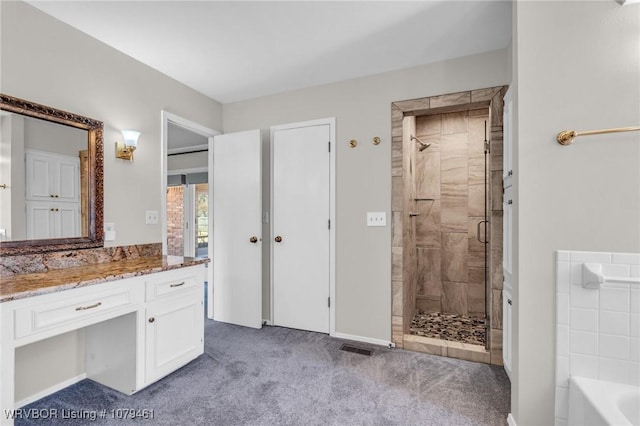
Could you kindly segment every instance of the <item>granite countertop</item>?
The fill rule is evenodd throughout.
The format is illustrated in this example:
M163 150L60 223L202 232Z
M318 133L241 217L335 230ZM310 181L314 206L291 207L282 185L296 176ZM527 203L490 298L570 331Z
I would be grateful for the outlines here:
M42 273L19 274L0 278L0 303L71 289L143 275L207 263L209 259L169 256L147 256L133 259L129 259L110 262L50 270Z

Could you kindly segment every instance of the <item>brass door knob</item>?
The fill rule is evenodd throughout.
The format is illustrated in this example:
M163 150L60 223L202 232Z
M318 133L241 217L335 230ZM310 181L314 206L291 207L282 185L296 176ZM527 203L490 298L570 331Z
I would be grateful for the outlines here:
M252 243L257 243L258 239L256 236L252 236L249 241Z
M274 240L276 241L274 242L278 242L278 243L282 241L282 237L280 236L276 236Z

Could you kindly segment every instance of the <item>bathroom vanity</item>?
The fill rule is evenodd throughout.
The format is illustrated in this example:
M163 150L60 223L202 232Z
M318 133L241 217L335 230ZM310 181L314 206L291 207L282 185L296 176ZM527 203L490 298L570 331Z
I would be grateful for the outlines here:
M204 307L203 303L206 260L160 256L150 256L105 263L54 270L42 273L16 275L2 278L0 297L0 424L14 424L7 411L36 400L84 378L88 378L126 394L133 394L186 364L203 353L204 329ZM16 401L15 389L22 379L20 372L16 369L16 354L30 345L36 345L48 339L52 339L77 330L83 331L84 373L64 383L59 383ZM47 367L55 370L55 364Z

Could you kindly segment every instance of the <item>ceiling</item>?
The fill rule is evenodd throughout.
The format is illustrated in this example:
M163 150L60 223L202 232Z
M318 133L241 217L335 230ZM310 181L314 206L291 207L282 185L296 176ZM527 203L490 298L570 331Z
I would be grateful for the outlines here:
M167 131L167 148L169 154L182 153L202 149L207 149L208 143L208 138L204 136L179 125L177 125L169 121Z
M477 1L432 0L414 1L202 1L59 1L27 0L30 4L161 72L224 104L292 90L370 75L505 48L511 40L511 2L507 0Z

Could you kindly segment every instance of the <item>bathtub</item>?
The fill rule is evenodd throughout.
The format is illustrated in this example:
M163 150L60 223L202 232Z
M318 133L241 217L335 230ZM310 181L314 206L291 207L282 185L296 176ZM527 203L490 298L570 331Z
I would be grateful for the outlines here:
M569 412L568 425L573 426L630 425L640 426L640 387L580 377L571 377L569 383Z

